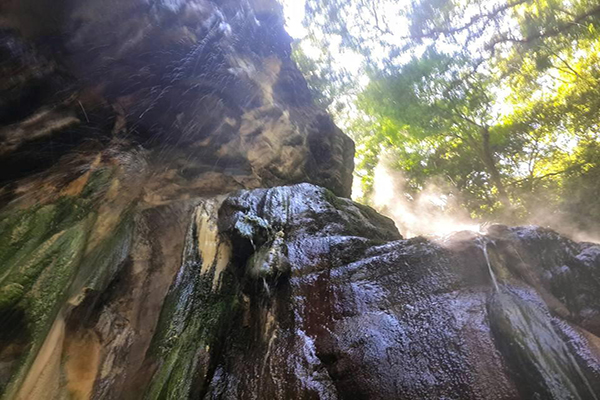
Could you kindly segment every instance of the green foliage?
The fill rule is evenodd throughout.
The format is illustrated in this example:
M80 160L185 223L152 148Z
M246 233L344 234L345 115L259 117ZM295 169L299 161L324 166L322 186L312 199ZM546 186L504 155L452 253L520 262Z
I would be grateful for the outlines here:
M541 205L551 214L576 220L582 225L598 225L600 218L594 199L600 189L598 175L600 156L598 152L600 96L600 5L599 1L519 0L490 1L486 0L415 0L409 4L383 0L353 2L342 0L308 1L306 21L310 31L325 38L339 36L341 45L362 53L368 65L370 82L356 98L356 113L350 120L342 121L357 142L358 173L368 193L373 181L373 171L383 153L392 154L394 167L402 171L407 179L406 191L417 193L433 180L443 179L446 195L459 196L462 205L474 216L513 222L536 214Z
M306 54L300 42L294 43L292 56L297 65L303 73L316 104L323 108L328 108L332 103L336 94L334 85L336 81L331 68L331 55L321 53L319 59L313 59Z
M352 75L344 66L336 64L335 57L330 47L331 43L326 40L319 40L314 36L310 35L305 38L294 42L292 56L305 78L315 103L322 108L327 109L331 114L341 116L348 106L348 95L357 93L357 84Z

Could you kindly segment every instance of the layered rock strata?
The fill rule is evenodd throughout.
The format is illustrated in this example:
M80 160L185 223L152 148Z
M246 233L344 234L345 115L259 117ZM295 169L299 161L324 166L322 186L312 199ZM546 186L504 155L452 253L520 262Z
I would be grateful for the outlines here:
M187 0L53 1L7 0L0 5L0 389L2 399L536 399L596 399L600 392L600 246L575 242L541 228L492 227L486 235L462 232L444 240L402 239L392 221L349 199L352 178L353 144L312 101L306 83L290 58L290 39L283 29L281 7L269 0Z

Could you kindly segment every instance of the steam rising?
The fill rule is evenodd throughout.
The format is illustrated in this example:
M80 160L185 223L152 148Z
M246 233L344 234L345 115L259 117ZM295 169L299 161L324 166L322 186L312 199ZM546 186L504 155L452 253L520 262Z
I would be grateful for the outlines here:
M454 232L467 230L481 233L485 231L484 226L490 224L490 221L474 221L465 209L461 208L458 198L446 195L447 191L442 186L430 183L415 197L411 197L406 189L407 180L401 172L390 168L389 158L383 156L374 171L374 184L370 202L377 211L393 219L402 235L406 238L422 235L429 236L445 236ZM537 225L550 228L578 242L591 242L600 243L600 238L596 232L585 232L580 229L565 216L554 214L546 210L541 206L526 220L518 221L518 225Z
M374 172L374 186L371 201L375 209L393 219L405 238L422 235L432 235L443 236L456 231L469 230L477 232L481 230L478 223L469 217L467 212L458 208L457 200L446 195L433 183L428 185L414 198L410 198L406 193L406 180L401 172L394 170L390 167L386 157L382 157ZM452 210L451 215L448 210Z

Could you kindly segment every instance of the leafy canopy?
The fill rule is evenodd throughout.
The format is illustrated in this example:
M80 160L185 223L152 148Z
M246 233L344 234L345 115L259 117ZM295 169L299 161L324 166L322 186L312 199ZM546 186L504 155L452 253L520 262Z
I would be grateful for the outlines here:
M446 195L459 197L461 206L468 209L473 216L489 217L510 222L536 216L542 203L547 216L563 216L584 226L600 223L600 208L596 201L600 186L599 120L600 100L600 5L599 1L567 0L420 0L412 1L370 0L306 0L306 22L313 43L325 53L332 41L363 56L362 74L369 75L370 83L360 89L342 123L357 141L358 172L368 193L375 167L382 153L393 153L394 167L404 172L410 191L419 192L432 179L444 179ZM335 54L330 54L329 62L316 64L338 90L329 92L332 104L344 97L344 84L336 76Z

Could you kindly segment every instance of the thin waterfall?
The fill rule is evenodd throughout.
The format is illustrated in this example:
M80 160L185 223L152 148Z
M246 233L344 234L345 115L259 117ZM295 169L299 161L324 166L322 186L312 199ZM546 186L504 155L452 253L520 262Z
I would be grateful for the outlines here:
M480 246L484 254L490 276L494 287L496 292L500 291L498 283L494 272L490 261L489 256L487 249L487 244L486 240L480 237L478 240L481 246Z

